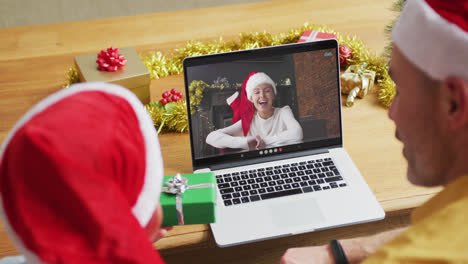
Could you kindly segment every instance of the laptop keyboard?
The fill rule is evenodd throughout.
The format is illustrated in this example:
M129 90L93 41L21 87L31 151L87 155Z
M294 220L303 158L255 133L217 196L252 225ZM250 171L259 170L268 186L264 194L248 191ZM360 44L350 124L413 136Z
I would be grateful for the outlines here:
M348 186L331 159L332 158L325 158L282 165L266 167L243 171L222 174L216 175L218 188L225 206L229 206L275 198L303 193L324 191Z

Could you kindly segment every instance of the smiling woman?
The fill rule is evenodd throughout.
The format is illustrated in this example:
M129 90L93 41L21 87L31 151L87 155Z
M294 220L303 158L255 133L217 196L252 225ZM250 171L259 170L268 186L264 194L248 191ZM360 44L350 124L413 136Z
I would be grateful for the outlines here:
M210 145L217 148L227 148L249 150L253 150L299 143L303 140L303 132L299 122L295 119L290 107L286 106L279 108L274 107L273 104L277 92L275 83L266 73L253 71L245 80L243 84L241 100L239 104L240 120L225 128L214 131L207 135L206 142Z
M273 89L272 85L268 84L269 83L259 84L256 88L255 87L251 98L258 115L263 119L267 119L271 117L274 113L273 103L275 95L276 94Z

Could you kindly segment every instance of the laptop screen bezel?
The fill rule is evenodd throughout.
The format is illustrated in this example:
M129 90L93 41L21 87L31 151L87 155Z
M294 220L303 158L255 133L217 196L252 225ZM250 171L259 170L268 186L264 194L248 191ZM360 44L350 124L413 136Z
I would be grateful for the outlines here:
M299 152L327 148L342 147L343 143L341 102L339 56L338 51L338 42L333 39L310 42L297 43L268 47L208 55L188 57L183 60L183 65L185 89L185 94L189 95L189 86L188 77L186 73L188 67L220 63L225 63L231 61L250 59L254 58L272 56L290 55L297 53L329 49L335 49L335 63L337 70L337 85L339 105L339 137L319 140L311 142L288 145L284 152L271 155L282 155L280 154ZM194 169L207 168L228 162L238 163L244 160L250 160L254 158L260 157L252 151L214 156L196 159L194 148L191 114L188 114L189 129L191 149L192 165ZM191 113L189 97L186 96L187 113Z

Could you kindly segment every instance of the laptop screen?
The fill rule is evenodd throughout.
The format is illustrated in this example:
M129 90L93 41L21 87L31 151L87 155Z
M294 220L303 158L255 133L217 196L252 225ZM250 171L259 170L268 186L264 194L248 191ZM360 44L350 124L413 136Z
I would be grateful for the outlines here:
M287 45L258 49L188 58L184 60L184 73L189 117L192 157L194 167L216 163L271 156L294 152L334 146L342 144L339 74L337 44L335 40L322 41ZM242 96L242 87L245 82L245 96Z

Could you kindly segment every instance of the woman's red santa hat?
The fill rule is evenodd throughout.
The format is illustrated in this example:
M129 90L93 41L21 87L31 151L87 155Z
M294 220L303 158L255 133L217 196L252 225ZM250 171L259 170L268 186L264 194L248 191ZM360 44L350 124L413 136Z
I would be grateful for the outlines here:
M395 44L402 53L415 65L433 79L438 80L443 80L448 77L453 76L460 77L468 81L468 0L407 0L404 8L392 32L392 38Z
M144 107L135 95L120 86L102 83L82 83L62 90L42 100L20 119L4 141L0 150L0 213L3 222L14 244L26 258L28 263L165 263L153 247L145 227L153 221L153 215L158 205L162 183L163 167L158 138L152 122Z
M267 84L271 85L275 94L277 93L276 86L274 82L268 75L263 72L252 71L245 79L242 85L241 99L238 98L238 92L235 93L227 99L227 103L232 107L234 113L232 121L233 124L239 121L239 118L242 122L242 125L244 136L247 136L253 116L255 113L255 109L251 98L254 90L258 85L263 84Z

